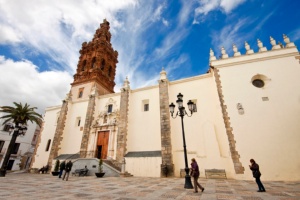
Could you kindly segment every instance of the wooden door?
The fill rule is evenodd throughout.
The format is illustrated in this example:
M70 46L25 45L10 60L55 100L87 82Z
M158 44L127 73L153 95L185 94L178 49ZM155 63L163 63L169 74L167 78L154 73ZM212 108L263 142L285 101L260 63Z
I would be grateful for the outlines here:
M97 158L105 159L107 158L108 148L109 135L109 131L102 131L98 132L97 148L96 155Z

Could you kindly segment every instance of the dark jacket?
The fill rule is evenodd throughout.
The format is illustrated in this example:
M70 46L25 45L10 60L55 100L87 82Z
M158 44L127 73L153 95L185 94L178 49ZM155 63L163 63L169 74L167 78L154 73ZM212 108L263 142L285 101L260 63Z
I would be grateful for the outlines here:
M66 164L66 169L65 167L66 172L70 172L72 168L73 163L70 161Z
M257 163L253 163L250 167L251 171L252 169L253 177L258 178L261 176L260 170L259 169L259 165Z
M66 166L66 164L64 160L60 165L60 170L65 170Z
M200 175L199 168L197 162L193 162L192 164L191 162L191 168L192 172L191 170L191 176L194 177L199 177Z

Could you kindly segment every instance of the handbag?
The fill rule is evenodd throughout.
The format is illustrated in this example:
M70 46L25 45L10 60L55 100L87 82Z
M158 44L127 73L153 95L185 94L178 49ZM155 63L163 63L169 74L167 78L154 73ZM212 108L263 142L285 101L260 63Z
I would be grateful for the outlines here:
M253 177L255 178L259 178L261 175L260 171L257 170L253 172Z

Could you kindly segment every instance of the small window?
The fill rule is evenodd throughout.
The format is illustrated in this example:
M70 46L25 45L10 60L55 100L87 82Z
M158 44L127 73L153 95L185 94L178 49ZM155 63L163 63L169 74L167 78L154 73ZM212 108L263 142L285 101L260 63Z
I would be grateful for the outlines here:
M142 111L146 112L149 111L149 100L147 99L148 100L143 100L142 103Z
M92 61L92 65L91 68L96 68L96 57L93 57Z
M252 82L252 83L255 87L260 88L264 87L265 84L263 80L259 79L254 79Z
M12 151L12 154L17 154L19 149L20 143L15 143Z
M112 68L110 65L108 72L108 76L111 76Z
M113 106L111 103L109 106L108 104L108 108L107 112L110 113L112 112Z
M149 111L149 104L144 104L144 111Z
M81 71L85 71L86 64L86 60L84 60L82 66Z
M76 126L79 127L81 123L81 117L77 117L76 120Z
M49 151L50 146L51 142L51 139L49 139L47 143L45 151L47 151L45 152Z
M3 128L3 131L9 132L10 126L11 125L5 124Z
M83 94L83 92L84 88L80 88L78 94L78 98L82 98Z
M105 66L105 61L106 60L102 59L101 66L101 70L104 70Z
M2 141L1 139L0 144L0 151L1 153L5 142L6 141Z

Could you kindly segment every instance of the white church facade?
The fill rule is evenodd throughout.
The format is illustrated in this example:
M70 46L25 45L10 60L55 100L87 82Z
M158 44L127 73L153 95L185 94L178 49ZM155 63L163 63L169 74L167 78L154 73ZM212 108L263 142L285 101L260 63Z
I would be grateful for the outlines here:
M193 115L189 117L184 117L184 127L188 161L195 157L199 165L202 178L206 169L225 169L228 178L241 179L245 180L253 178L248 166L251 158L255 159L260 166L264 180L300 180L299 168L300 164L300 78L300 57L296 46L284 35L285 45L277 45L274 39L270 38L273 49L267 50L258 39L259 52L253 52L249 45L245 42L246 54L242 55L233 46L234 56L229 57L223 48L221 58L217 60L212 49L210 53L210 70L206 74L175 81L169 81L166 73L163 69L159 75L157 85L136 89L130 89L130 81L126 78L120 92L114 93L113 89L118 53L112 47L110 41L109 23L105 20L96 32L92 41L88 43L83 42L77 69L71 89L62 105L47 108L45 113L44 122L31 168L39 168L47 164L52 166L56 158L62 155L67 155L74 160L78 158L100 158L121 164L125 158L126 164L126 170L134 176L151 177L163 177L163 167L168 166L169 175L179 177L181 169L185 169L182 132L180 117L173 119L169 111L169 103L176 102L178 93L182 93L185 106L189 99L195 103Z

